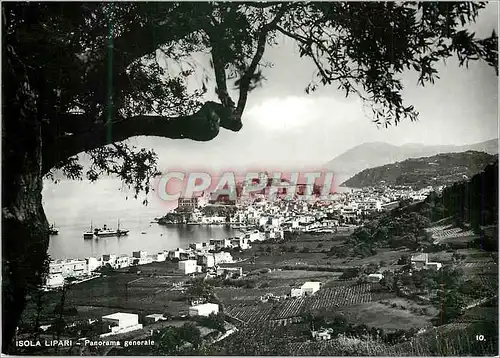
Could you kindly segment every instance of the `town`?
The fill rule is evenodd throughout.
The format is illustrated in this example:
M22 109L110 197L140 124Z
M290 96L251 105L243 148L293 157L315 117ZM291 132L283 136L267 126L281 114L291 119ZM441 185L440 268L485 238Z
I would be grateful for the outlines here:
M133 252L131 256L124 254L106 254L99 258L71 259L50 261L49 272L45 285L47 289L61 287L69 277L76 283L96 276L96 271L103 267L118 269L175 259L188 263L179 262L179 268L186 274L198 273L222 263L233 262L230 252L219 251L226 249L235 249L248 250L255 241L284 239L286 234L303 233L328 233L349 232L361 225L365 216L399 204L400 200L422 201L434 189L430 187L416 191L409 187L397 187L395 188L371 188L335 194L331 202L316 201L312 203L307 201L267 200L269 188L253 196L251 201L240 203L228 201L227 196L221 195L217 197L203 193L191 198L179 198L177 207L173 212L158 220L160 224L215 225L224 225L241 230L242 234L237 237L193 243L186 248L178 248L174 250L166 250L153 254L140 250ZM437 187L436 192L442 191L442 187ZM298 192L306 190L299 186Z

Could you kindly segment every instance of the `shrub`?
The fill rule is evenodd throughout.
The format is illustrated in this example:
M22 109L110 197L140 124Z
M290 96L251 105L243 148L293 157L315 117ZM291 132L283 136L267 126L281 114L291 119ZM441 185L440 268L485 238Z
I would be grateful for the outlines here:
M207 317L201 317L199 321L200 324L208 328L216 329L217 330L223 333L225 333L225 318L224 313L220 312L216 314L212 313Z

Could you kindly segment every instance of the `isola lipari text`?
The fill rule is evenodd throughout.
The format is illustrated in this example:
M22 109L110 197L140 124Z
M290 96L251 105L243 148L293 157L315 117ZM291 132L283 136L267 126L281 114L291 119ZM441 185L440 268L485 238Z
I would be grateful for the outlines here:
M73 344L72 340L18 340L20 341L16 341L16 346L19 347L69 347L73 345Z

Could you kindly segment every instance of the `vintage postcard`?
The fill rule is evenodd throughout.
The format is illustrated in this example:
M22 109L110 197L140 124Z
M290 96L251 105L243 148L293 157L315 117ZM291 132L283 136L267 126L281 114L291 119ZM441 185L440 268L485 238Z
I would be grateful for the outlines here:
M363 2L13 2L2 2L2 353L6 355L71 356L85 355L160 356L498 356L498 2L431 2L427 1Z

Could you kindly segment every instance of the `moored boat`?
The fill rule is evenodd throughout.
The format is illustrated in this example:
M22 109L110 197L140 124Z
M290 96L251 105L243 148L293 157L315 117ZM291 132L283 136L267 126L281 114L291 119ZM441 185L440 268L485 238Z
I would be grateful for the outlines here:
M49 228L49 235L58 235L58 229L55 228L55 224L52 224Z
M84 232L83 236L85 240L86 239L96 238L103 237L118 237L128 235L129 231L130 230L124 230L120 229L120 226L118 221L118 227L116 230L110 229L106 226L108 225L103 225L103 228L98 228L92 229L92 224L90 231Z

